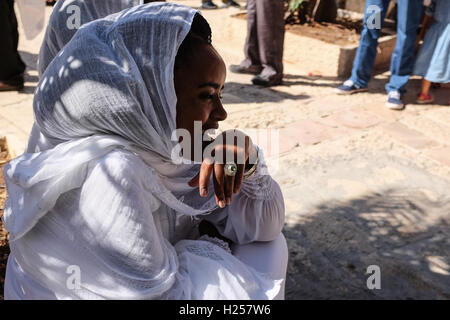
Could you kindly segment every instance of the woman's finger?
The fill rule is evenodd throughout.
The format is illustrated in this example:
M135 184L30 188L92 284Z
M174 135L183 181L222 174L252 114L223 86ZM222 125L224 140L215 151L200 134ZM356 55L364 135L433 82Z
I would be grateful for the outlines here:
M192 187L195 187L199 185L199 183L200 171L195 177L188 182L188 185Z
M209 191L209 183L212 171L213 171L214 165L212 161L208 158L206 158L202 163L200 168L199 179L199 192L202 197L204 197L208 195Z
M225 186L224 191L226 203L229 204L231 203L232 199L234 184L235 176L231 176L225 175L225 180L224 184Z
M235 177L233 189L233 193L238 193L240 190L243 180L244 173L245 169L245 164L237 164L237 172Z
M214 176L213 180L214 186L214 190L217 204L222 208L225 207L224 184L224 165L222 164L215 163L214 166Z

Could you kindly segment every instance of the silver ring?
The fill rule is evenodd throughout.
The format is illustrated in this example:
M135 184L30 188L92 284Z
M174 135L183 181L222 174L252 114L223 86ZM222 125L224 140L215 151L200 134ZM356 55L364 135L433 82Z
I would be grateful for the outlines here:
M225 175L230 176L235 176L237 172L237 165L233 162L227 162L224 166L224 171Z

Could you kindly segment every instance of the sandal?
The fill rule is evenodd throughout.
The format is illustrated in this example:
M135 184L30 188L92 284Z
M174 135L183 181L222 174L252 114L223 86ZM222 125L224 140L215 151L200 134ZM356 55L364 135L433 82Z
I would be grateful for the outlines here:
M434 99L431 95L423 94L425 93L420 93L415 101L420 104L426 104L431 103L435 100Z

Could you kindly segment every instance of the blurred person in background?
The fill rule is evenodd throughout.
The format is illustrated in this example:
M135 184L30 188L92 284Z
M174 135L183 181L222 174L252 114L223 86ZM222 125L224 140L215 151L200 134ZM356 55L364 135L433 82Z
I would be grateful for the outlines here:
M435 100L429 92L432 83L450 83L450 1L446 0L432 0L426 10L426 14L425 21L434 19L430 28L426 33L423 44L419 51L415 64L413 74L418 75L423 77L422 81L421 90L416 101L421 104L431 103Z
M22 60L18 52L18 40L19 36L18 31L18 25L14 9L14 0L2 0L0 3L0 41L2 45L0 47L0 91L10 91L21 90L24 85L24 80L23 76L26 66Z
M245 58L240 65L230 65L230 71L237 73L241 73L256 74L251 83L256 85L269 86L277 85L281 84L283 75L283 63L282 63L285 28L284 15L284 1L280 0L248 0L247 5L247 20L248 24L247 37L244 51L245 53Z

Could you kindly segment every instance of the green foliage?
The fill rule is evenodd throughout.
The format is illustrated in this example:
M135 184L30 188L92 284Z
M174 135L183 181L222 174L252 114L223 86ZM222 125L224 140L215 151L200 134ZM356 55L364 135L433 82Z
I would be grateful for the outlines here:
M285 19L286 23L296 24L298 23L302 24L308 22L316 21L317 22L332 22L336 20L338 6L337 5L340 0L284 0L285 8Z
M305 0L290 0L289 3L289 10L292 12L299 10L303 2L305 2Z

